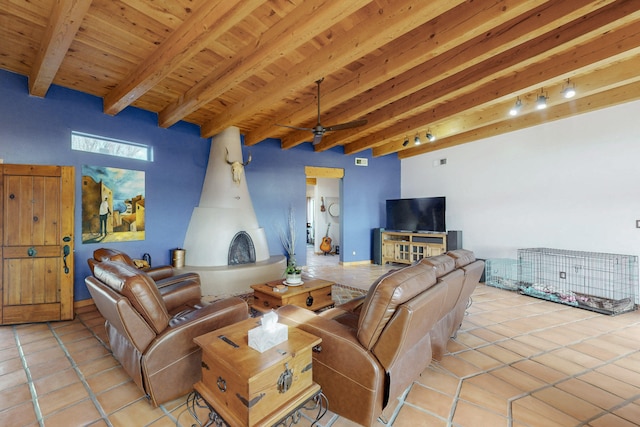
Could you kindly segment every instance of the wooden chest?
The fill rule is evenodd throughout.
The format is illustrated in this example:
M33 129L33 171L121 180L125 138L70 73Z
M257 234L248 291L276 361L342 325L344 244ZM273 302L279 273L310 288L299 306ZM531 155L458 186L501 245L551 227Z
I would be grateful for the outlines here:
M254 301L252 307L257 310L263 312L269 311L288 304L299 306L314 311L330 306L334 304L332 297L332 288L333 282L320 279L305 279L303 284L299 286L289 286L285 292L278 292L274 286L283 282L281 280L262 284L251 285L251 287L254 291Z
M294 327L289 327L288 340L262 353L248 346L248 330L258 326L258 321L253 318L215 331L196 338L195 342L202 348L202 380L193 386L224 420L231 426L249 426L262 425L267 420L277 420L277 414L286 414L291 405L319 390L319 386L312 382L312 348L320 343L321 339Z

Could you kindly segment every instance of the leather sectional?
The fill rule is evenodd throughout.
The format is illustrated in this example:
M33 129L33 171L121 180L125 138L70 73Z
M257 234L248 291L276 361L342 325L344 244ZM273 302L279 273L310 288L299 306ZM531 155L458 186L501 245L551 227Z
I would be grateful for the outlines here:
M389 272L378 279L364 296L318 314L300 307L288 305L277 309L280 322L295 326L322 338L321 349L313 353L313 377L322 387L332 411L357 423L367 426L373 425L386 407L403 393L406 388L429 366L433 358L438 359L445 353L448 340L455 335L461 324L473 290L478 283L484 269L484 262L476 259L472 251L460 249L439 256L422 259L413 265Z

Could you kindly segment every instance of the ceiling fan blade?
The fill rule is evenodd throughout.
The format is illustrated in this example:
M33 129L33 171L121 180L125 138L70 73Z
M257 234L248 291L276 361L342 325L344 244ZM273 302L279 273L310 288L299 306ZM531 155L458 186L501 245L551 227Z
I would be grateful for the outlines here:
M299 130L311 131L314 134L313 145L316 145L320 143L325 132L330 131L334 131L353 128L365 125L368 121L365 119L357 120L345 123L334 125L326 128L321 125L320 118L321 113L320 106L320 86L324 78L324 77L316 81L317 87L317 125L313 128L306 128L279 124L276 125Z
M314 128L309 128L293 126L281 124L276 124L276 126L286 127L289 128L298 130L314 132Z
M320 133L321 132L317 132L314 134L314 138L312 144L315 145L319 144L321 142L322 138L324 132Z
M367 120L365 119L360 119L362 120L358 120L350 122L330 126L325 128L326 131L334 131L348 129L358 127L367 124Z

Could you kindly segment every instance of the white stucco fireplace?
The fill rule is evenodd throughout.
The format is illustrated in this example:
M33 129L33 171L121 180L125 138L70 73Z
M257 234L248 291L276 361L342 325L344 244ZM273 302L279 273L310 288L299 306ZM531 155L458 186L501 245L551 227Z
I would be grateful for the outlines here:
M282 278L286 265L286 258L282 255L270 256L264 229L258 223L249 193L244 172L240 135L239 128L230 127L213 138L205 177L199 205L195 207L188 227L183 247L186 251L184 270L199 273L201 278L203 295L232 295L251 291L249 285Z

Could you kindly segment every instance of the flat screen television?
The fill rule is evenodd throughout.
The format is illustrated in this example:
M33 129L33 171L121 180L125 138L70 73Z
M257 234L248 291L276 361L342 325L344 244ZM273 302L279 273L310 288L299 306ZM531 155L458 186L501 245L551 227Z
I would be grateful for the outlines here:
M423 231L442 232L446 231L445 217L446 205L446 201L445 197L431 197L427 198L395 199L386 201L386 229L391 230L400 231L419 232Z

